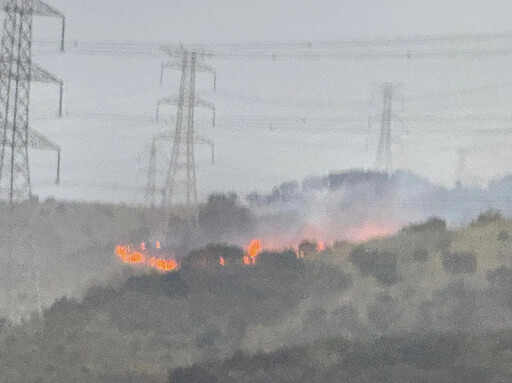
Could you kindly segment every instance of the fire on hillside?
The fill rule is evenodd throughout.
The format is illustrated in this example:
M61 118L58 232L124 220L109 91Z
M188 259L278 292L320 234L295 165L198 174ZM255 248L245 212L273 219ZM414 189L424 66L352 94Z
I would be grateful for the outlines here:
M288 250L293 250L298 258L303 258L326 251L328 247L325 241L315 240L294 240L284 244L276 238L269 237L264 239L253 239L245 246L243 256L234 263L247 266L256 265L259 255L264 252L271 252L278 253ZM140 265L153 268L163 272L172 272L180 269L181 265L172 251L164 249L158 240L154 246L143 243L136 245L118 245L114 252L123 263L133 265ZM374 238L383 237L395 233L397 229L374 224L361 226L348 233L353 242L362 242ZM217 256L216 261L220 266L224 267L231 263L233 265L233 259L229 260L223 256ZM319 235L319 230L313 232Z
M157 242L154 250L151 250L143 243L136 247L132 246L126 246L120 245L116 246L115 253L124 264L143 265L154 268L163 272L169 272L177 270L180 268L180 264L176 260L163 258L155 256L162 253L159 243Z
M115 253L122 263L132 265L139 265L154 268L162 272L171 272L181 269L181 263L174 259L174 255L167 251L161 248L159 242L155 247L151 247L144 243L137 245L118 245L115 249ZM254 239L245 247L243 256L237 263L248 266L256 265L259 256L263 251L274 252L280 252L286 250L293 250L298 258L304 257L304 251L301 251L300 247L295 247L291 246L282 248L277 248L274 246L264 246L263 241L259 239ZM311 245L318 254L328 248L324 242L312 242L306 241L303 243ZM228 260L222 256L218 256L218 262L220 266L228 266Z

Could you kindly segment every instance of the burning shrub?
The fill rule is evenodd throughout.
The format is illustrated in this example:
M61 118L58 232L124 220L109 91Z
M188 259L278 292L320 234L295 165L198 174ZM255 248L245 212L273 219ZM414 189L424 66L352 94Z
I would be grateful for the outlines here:
M383 252L376 250L368 250L363 246L355 248L350 254L349 259L364 276L373 276L377 282L383 285L395 285L399 280L397 256L395 253Z
M219 259L223 259L225 264L236 263L240 262L245 252L240 248L228 245L208 245L207 247L190 252L182 262L183 268L199 268L210 267L214 265L219 265Z
M478 262L475 253L468 253L460 252L458 253L444 253L442 256L442 263L443 267L446 272L451 274L470 273L475 273L477 270Z

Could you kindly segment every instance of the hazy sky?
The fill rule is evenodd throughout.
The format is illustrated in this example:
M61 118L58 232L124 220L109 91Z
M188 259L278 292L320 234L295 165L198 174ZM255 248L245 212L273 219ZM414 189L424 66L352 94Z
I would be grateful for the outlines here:
M242 40L331 39L354 37L390 36L406 34L427 34L492 31L506 31L510 29L511 2L506 0L314 0L127 0L50 0L51 4L62 10L68 16L69 37L80 39L95 39L179 41L238 41Z
M283 181L358 167L373 168L378 137L378 123L370 131L367 127L368 101L376 92L375 84L384 81L399 82L406 104L399 113L412 115L437 113L440 118L471 114L509 114L512 109L512 86L487 86L491 84L512 84L511 56L447 59L319 60L209 60L218 70L218 88L216 93L211 92L211 81L200 80L197 93L216 104L219 123L216 129L202 123L198 130L216 142L217 163L213 168L209 163L208 149L198 152L198 185L201 198L213 191L235 191L267 190ZM133 40L167 42L207 42L325 40L462 33L503 32L511 29L512 2L503 0L481 1L348 0L344 1L308 0L257 1L235 0L49 0L51 4L67 15L68 40ZM35 85L32 93L32 126L60 144L63 150L62 187L51 187L54 158L45 154L33 155L32 177L37 193L64 198L139 201L144 187L151 136L167 128L154 122L155 102L160 97L176 94L179 88L177 81L170 81L161 88L159 84L159 66L166 57L136 58L65 54L44 56L35 54L35 60L65 80L65 118L57 121L46 118L55 114L56 90ZM512 136L509 122L491 124L459 120L450 125L426 121L405 121L410 135L395 129L393 152L396 167L409 169L437 183L455 185L459 148L471 148L463 180L482 185L490 179L510 172ZM263 129L254 128L259 116L281 115L299 119L325 115L342 116L356 114L362 123L322 127L313 121L301 127L280 126L264 121ZM59 22L38 18L34 30L34 39L59 38ZM247 123L221 124L234 115L245 115ZM106 120L89 115L97 112L118 114ZM474 130L495 129L507 130L497 135ZM482 87L484 91L468 93L465 89ZM314 107L322 102L331 106L322 110ZM353 101L361 102L362 107L352 108ZM130 118L134 114L144 115L142 120Z

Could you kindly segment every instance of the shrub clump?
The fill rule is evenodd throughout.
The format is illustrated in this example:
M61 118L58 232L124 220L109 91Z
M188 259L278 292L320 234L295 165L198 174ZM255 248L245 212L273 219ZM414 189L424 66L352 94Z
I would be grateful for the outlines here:
M373 276L379 284L388 286L396 284L399 280L397 255L394 253L383 251L366 249L363 245L354 249L351 253L349 257L350 260L361 273L364 276Z
M416 262L424 262L428 261L429 253L427 249L421 248L423 249L417 249L414 251L413 258Z
M423 223L415 224L411 224L402 230L414 233L435 232L442 233L447 231L447 225L445 220L436 217L432 217Z
M475 253L457 252L459 253L444 253L442 256L442 264L445 271L450 274L473 273L477 271L478 262Z
M497 210L491 209L489 209L478 216L476 220L472 222L471 226L483 226L494 222L501 221L504 219L504 218L501 212Z
M498 237L497 237L499 241L507 241L509 238L509 233L507 231L503 230L498 234Z

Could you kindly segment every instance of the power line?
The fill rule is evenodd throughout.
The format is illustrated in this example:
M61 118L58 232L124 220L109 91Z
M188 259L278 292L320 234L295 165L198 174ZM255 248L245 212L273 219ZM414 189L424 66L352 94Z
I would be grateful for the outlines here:
M399 58L413 59L432 58L455 58L460 57L473 58L510 55L512 51L512 32L492 34L467 34L436 36L423 36L401 37L389 39L327 41L281 42L259 42L212 44L198 44L190 43L186 44L187 48L198 52L207 57L218 59L258 59L273 60L296 59L356 59L376 59ZM157 42L115 41L98 40L88 41L75 41L66 44L65 48L67 52L72 54L128 56L149 56L158 57L164 51L173 55L179 55L184 48L184 43L168 44ZM49 40L38 41L37 46L44 47L51 47L55 45L55 41Z

